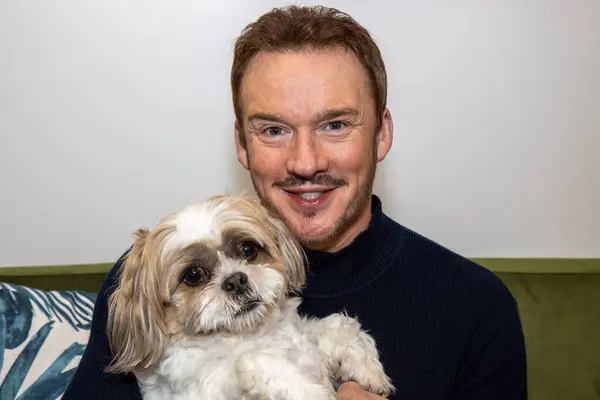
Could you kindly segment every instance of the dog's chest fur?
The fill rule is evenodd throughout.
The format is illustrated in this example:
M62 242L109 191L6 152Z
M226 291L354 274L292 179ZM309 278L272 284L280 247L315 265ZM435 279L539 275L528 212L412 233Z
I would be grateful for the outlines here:
M244 392L243 387L248 385L246 372L261 378L270 379L267 375L277 376L290 390L300 374L310 374L325 387L331 385L327 367L328 361L311 337L304 332L306 322L297 316L294 302L274 317L256 333L237 336L225 336L218 335L173 344L168 348L164 358L154 370L138 375L140 388L146 400L170 399L177 400L207 399L222 400L240 400Z

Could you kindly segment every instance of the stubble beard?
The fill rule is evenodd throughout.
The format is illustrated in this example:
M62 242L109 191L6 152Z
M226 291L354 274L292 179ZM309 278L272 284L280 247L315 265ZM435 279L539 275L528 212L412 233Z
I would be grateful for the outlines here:
M324 236L316 237L305 237L300 235L296 232L292 223L266 195L260 191L251 168L250 169L251 180L256 194L265 208L266 208L278 218L296 235L302 246L307 247L320 247L329 243L342 234L359 219L367 203L371 198L377 166L376 157L376 149L374 149L368 167L368 172L363 186L359 187L357 195L351 199L346 210L336 222L333 229ZM316 217L317 213L312 212L308 213L302 213L302 217L309 223Z

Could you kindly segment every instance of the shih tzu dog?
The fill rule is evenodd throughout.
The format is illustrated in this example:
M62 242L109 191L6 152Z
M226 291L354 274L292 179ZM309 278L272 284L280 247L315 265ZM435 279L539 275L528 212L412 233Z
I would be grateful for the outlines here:
M387 397L394 389L382 366L373 338L362 329L358 321L343 314L335 314L322 319L305 318L298 315L299 295L305 282L304 253L289 229L263 207L256 198L247 196L218 195L166 217L152 230L140 229L123 265L115 290L109 299L108 338L115 357L107 371L135 374L144 399L190 399L233 400L241 399L334 400L339 383L355 381L367 390Z

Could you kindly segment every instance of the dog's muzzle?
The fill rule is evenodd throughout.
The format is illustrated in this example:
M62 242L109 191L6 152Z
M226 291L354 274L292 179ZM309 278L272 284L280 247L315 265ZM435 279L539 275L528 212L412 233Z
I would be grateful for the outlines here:
M250 292L251 287L250 286L248 277L245 273L241 272L235 272L227 277L223 282L221 286L222 290L234 296L239 297L246 295Z

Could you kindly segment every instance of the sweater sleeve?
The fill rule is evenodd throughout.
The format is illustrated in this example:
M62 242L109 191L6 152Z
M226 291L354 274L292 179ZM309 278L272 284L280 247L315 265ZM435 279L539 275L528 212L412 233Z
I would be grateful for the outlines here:
M487 301L486 313L482 316L474 330L450 398L452 400L524 400L528 399L527 384L527 374L525 341L517 304L507 288L498 282L494 295Z
M74 400L84 399L88 400L101 399L122 400L141 399L141 395L135 378L132 374L122 375L105 373L104 368L111 362L113 356L109 346L106 330L108 311L108 299L117 281L119 271L126 256L127 251L115 264L108 273L97 296L93 314L90 335L87 346L69 386L62 397L63 400Z

